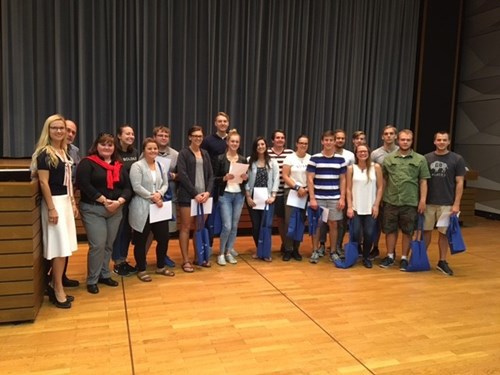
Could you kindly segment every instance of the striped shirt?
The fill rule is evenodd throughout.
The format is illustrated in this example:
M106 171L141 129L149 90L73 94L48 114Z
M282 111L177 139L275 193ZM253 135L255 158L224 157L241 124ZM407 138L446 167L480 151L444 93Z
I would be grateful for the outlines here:
M269 148L268 151L269 156L277 161L279 169L279 188L277 194L277 196L283 196L284 194L284 180L282 176L282 172L283 164L284 161L287 156L292 154L295 152L291 149L289 149L285 148L280 154L278 154L271 148Z
M314 185L314 193L316 199L329 199L336 200L340 199L341 194L340 189L340 175L346 173L347 169L347 162L341 155L335 154L330 157L325 156L321 153L318 153L311 156L306 172L315 174L313 181Z

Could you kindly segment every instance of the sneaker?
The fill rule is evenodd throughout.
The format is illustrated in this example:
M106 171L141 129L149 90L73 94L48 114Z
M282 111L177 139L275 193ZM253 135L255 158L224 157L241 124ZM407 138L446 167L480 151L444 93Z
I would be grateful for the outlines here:
M229 254L230 254L234 257L240 256L239 255L239 254L236 250L232 249L229 249Z
M440 260L437 265L436 269L440 271L449 276L453 276L453 272L446 261L442 260Z
M226 260L224 255L222 254L217 257L217 264L219 264L221 266L225 266L226 264Z
M290 251L285 251L282 257L282 260L285 261L290 261L292 257L292 252Z
M126 277L131 275L131 274L127 269L125 266L125 261L124 263L116 264L113 267L113 272L118 275Z
M319 257L324 257L326 252L325 245L323 244L315 251L317 252Z
M320 254L319 256L318 250L314 250L310 257L309 262L315 264L319 262Z
M137 268L133 266L132 267L129 263L125 261L123 264L124 264L124 268L130 273L128 274L134 274L138 272Z
M372 266L372 261L370 259L366 258L365 257L362 261L363 265L367 268L372 268L373 264Z
M338 258L345 259L345 253L343 249L342 248L339 248L334 252L340 257Z
M225 257L227 262L231 264L237 264L237 260L228 252Z
M334 264L339 261L341 261L341 259L339 255L335 252L331 252L330 255L330 259Z
M174 268L176 265L174 261L167 255L166 254L164 261L164 262L167 267Z
M394 259L388 256L386 256L381 262L379 265L381 268L387 268L393 265L394 263Z
M379 248L377 247L373 247L370 253L368 258L369 260L373 260L379 257L380 253Z
M400 264L400 271L406 271L408 266L408 260L406 259L401 259Z

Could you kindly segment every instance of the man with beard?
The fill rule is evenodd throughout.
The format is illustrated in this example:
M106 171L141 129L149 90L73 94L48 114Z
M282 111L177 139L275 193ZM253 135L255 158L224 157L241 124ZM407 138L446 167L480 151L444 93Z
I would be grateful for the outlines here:
M405 272L408 265L408 255L418 213L423 214L426 206L427 190L427 179L431 178L425 157L417 153L411 148L413 140L413 132L407 128L399 132L398 137L399 150L385 157L382 167L385 181L385 189L383 197L384 209L382 229L386 236L387 255L379 265L383 268L387 268L393 265L395 261L395 247L397 242L399 228L402 232L402 255L400 263L400 270Z

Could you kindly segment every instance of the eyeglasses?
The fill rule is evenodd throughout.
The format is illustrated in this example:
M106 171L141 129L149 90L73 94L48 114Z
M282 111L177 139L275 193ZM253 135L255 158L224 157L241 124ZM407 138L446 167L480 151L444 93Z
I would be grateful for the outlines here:
M203 135L191 135L192 138L203 138Z
M50 126L50 128L49 126L50 130L57 131L62 131L60 132L67 130L65 129L67 128L63 127Z

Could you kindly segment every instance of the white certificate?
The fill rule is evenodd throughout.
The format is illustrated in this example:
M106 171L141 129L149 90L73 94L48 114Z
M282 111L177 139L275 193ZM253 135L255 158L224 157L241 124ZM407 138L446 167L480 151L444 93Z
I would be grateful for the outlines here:
M436 222L436 227L448 227L449 225L450 220L451 212L443 212L438 219L437 224ZM457 217L458 217L460 213L461 212L457 213Z
M203 210L204 214L211 214L212 212L213 203L213 199L211 196L203 205ZM191 199L191 216L197 216L198 214L198 203L195 199Z
M231 163L230 166L229 173L233 175L235 179L229 180L229 182L241 184L243 181L241 177L241 175L246 174L247 170L248 170L249 166L248 164L238 163Z
M164 201L162 207L159 207L155 204L151 204L150 207L150 223L153 223L172 219L172 202L170 201L166 201L165 203Z
M266 187L255 187L253 190L253 200L256 204L256 206L252 208L254 209L261 210L264 210L267 201L269 197L268 188Z
M322 207L323 211L322 212L322 216L321 218L324 223L327 223L328 222L329 210L328 208Z
M307 199L307 194L303 197L299 197L298 192L294 190L290 189L287 200L287 205L293 207L295 207L303 209L306 207Z

